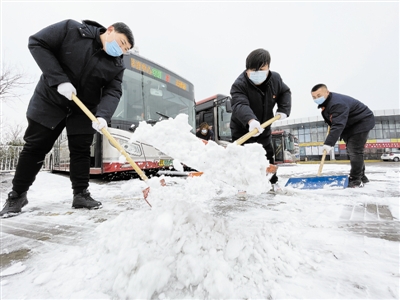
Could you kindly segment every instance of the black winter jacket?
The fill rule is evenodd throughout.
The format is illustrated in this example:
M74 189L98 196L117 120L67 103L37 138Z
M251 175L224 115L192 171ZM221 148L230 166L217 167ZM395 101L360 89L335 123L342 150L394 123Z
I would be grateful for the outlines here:
M124 69L123 57L112 57L104 51L99 35L107 29L94 21L84 21L80 23L73 20L65 20L47 27L29 37L29 48L42 73L33 95L28 106L27 117L51 129L55 128L61 121L67 117L67 128L68 134L85 134L94 133L90 120L73 101L69 100L57 92L57 85L66 82L71 82L77 92L78 97L97 117L101 117L109 121L119 102L122 92L121 86Z
M324 144L331 146L335 145L339 138L345 140L352 135L364 132L369 131L375 126L375 119L372 111L363 103L351 97L344 95L330 92L328 98L320 105L317 107L322 109L321 114L327 124L331 127L330 132L326 139Z
M276 72L270 71L266 80L267 92L261 91L248 77L245 70L235 81L231 88L232 106L233 110L230 125L233 140L236 140L247 133L249 128L248 121L252 119L258 120L261 124L274 117L273 107L277 104L277 112L281 112L289 116L291 111L291 92L288 86L282 80L280 75ZM248 142L258 142L266 146L270 141L271 129L269 125L260 136L248 140Z
M208 130L206 135L203 135L201 132L201 130L197 131L196 134L197 137L202 139L205 140L214 140L214 134L213 130L210 129Z

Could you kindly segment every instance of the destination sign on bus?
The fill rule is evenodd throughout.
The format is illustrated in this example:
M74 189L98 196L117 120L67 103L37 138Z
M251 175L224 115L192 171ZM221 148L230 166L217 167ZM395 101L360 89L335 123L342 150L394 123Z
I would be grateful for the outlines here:
M178 87L186 91L189 91L189 87L188 84L176 78L171 75L164 72L156 68L150 66L136 59L132 58L131 59L131 67L137 70L145 72L145 73L153 76L154 77L169 83L173 84Z

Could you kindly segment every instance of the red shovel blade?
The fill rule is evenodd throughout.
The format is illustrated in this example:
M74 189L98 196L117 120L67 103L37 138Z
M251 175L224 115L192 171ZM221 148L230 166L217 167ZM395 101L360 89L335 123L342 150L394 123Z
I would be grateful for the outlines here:
M150 187L148 187L141 192L143 192L144 198L147 203L150 207L152 207L151 205L147 200L148 195L150 191Z

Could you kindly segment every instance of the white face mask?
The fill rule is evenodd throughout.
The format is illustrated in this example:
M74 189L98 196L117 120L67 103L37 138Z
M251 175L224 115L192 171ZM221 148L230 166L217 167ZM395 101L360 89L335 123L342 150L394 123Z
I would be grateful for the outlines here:
M249 78L253 83L257 85L263 83L266 79L269 71L250 71L249 74Z
M206 134L207 133L207 129L203 129L202 128L201 133Z

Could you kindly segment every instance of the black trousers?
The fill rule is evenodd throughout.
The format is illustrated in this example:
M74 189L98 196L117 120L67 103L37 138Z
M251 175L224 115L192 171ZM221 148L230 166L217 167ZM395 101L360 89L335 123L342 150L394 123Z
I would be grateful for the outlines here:
M19 157L15 175L13 179L13 190L19 194L26 192L35 180L37 175L41 168L46 154L50 152L54 144L66 125L65 120L58 124L54 130L50 129L28 118L28 126L24 136L25 144ZM70 152L70 178L74 194L81 192L89 186L90 154L90 146L93 140L93 134L83 134L79 135L68 135L68 144Z
M363 176L365 171L364 156L364 148L368 137L369 131L359 133L351 136L344 139L348 155L349 155L351 168L350 173L350 181L361 181L361 177Z

